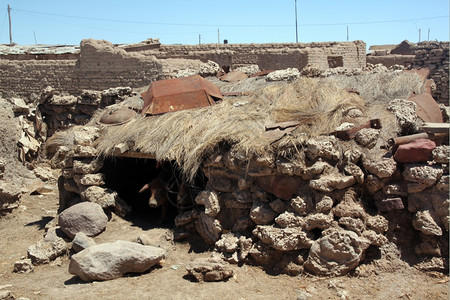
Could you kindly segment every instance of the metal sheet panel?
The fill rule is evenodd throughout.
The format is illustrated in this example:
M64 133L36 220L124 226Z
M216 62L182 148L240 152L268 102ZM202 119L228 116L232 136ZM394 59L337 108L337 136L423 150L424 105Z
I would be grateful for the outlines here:
M215 104L213 97L221 99L222 95L219 88L217 86L198 75L188 77L156 81L151 83L144 97L144 104L142 114L159 114L163 113L208 106Z

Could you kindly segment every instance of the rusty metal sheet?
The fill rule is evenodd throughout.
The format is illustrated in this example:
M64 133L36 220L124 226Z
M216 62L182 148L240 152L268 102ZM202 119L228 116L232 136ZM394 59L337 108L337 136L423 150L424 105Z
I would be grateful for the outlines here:
M282 138L282 137L296 129L300 124L302 122L298 121L286 121L288 122L284 122L269 124L265 126L266 131L263 133L262 137L266 139L273 140L273 143L274 142Z
M439 106L432 96L426 92L421 94L412 96L408 100L415 102L417 106L416 111L417 115L424 121L434 123L443 123L443 118Z
M282 122L270 124L266 125L265 128L267 130L271 130L279 128L280 129L285 129L291 127L296 127L302 123L299 121L288 121L286 122Z
M250 77L255 77L264 76L270 73L276 71L274 70L263 70L254 74L250 75Z
M106 125L118 125L123 124L129 121L136 116L136 112L134 110L127 108L123 108L121 109L117 109L119 110L105 112L98 122L98 123Z
M237 82L248 78L248 77L244 72L240 71L232 71L221 76L220 79L221 81L230 82Z
M150 114L152 115L176 111L196 108L209 106L216 104L213 98L222 99L222 94L220 90L217 86L198 75L197 75L187 77L156 81L151 83L146 93L145 94L142 114Z

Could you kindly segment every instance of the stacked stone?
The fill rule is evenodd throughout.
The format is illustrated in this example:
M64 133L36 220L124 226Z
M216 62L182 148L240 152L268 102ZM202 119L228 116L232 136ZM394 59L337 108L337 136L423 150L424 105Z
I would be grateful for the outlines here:
M424 42L416 44L415 57L413 67L418 68L422 67L430 69L430 76L436 84L437 88L433 95L437 102L442 103L449 106L449 42Z
M215 154L204 163L203 170L209 180L205 189L194 201L203 209L185 212L174 220L177 226L196 231L208 243L215 246L225 260L234 263L251 263L268 267L283 273L297 274L305 269L317 275L342 275L354 269L360 264L365 252L370 246L381 249L390 246L392 241L398 248L414 246L413 237L419 235L422 241L414 249L417 255L436 256L444 266L448 248L447 236L449 220L448 177L448 146L438 146L429 162L416 163L397 163L388 151L381 153L366 150L373 148L378 139L379 134L377 129L364 129L357 133L356 141L343 142L330 135L309 140L304 146L304 150L291 157L256 156L250 159L243 154L232 149L221 154Z
M53 168L62 168L62 175L58 181L60 193L60 205L59 212L77 203L86 201L99 204L106 211L113 211L120 216L125 216L131 209L124 201L119 198L117 192L111 190L105 187L105 175L99 172L103 166L103 159L97 156L97 150L91 145L94 140L99 137L99 129L96 127L78 127L72 130L73 134L73 147L61 146L50 162Z
M72 95L62 94L51 87L44 88L44 90L39 101L39 109L45 118L48 129L48 136L52 135L57 131L63 130L75 125L83 125L89 122L89 121L98 109L123 101L125 97L132 95L132 89L129 87L119 87L101 91L83 90L78 97Z

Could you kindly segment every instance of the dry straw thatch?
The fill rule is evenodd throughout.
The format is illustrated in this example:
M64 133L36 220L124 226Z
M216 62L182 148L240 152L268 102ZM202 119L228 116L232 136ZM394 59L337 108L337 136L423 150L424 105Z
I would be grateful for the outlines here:
M96 147L103 156L113 156L114 145L125 142L132 146L131 150L138 152L153 154L157 160L165 160L176 161L188 177L193 178L205 157L218 149L220 145L226 144L249 156L277 150L277 146L272 144L273 140L262 138L266 126L271 123L296 120L301 121L301 125L296 129L293 135L285 138L293 145L303 143L305 138L329 133L343 122L343 113L349 109L356 107L363 110L365 102L357 95L338 88L332 81L324 79L301 78L289 84L283 82L275 84L266 84L249 78L250 85L257 87L255 91L246 96L236 97L227 97L216 105L210 107L169 113L157 116L143 117L138 117L123 125L106 127L97 142Z

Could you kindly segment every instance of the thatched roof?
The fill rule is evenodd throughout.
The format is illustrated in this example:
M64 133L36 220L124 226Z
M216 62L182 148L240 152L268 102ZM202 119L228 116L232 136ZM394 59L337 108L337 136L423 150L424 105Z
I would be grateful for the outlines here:
M386 141L398 129L394 116L386 111L387 102L397 98L406 99L411 92L420 89L421 83L416 74L398 73L391 73L368 74L360 76L337 76L333 78L301 78L291 83L283 82L268 82L260 78L252 78L232 84L221 82L214 78L210 79L221 88L222 92L248 91L245 96L235 97L226 97L219 103L209 107L168 113L157 116L137 117L123 125L105 127L100 138L95 142L101 156L114 156L114 147L120 143L127 143L130 151L149 154L162 161L176 161L188 177L192 178L205 158L225 144L248 156L282 151L300 146L310 137L328 134L341 124L349 121L357 125L373 118L381 118ZM293 131L274 143L274 139L263 137L268 124L293 120L300 121L300 125ZM348 120L344 113L352 108L359 108L366 116ZM348 87L360 90L360 96L356 93L348 92ZM364 100L372 103L367 107ZM99 116L90 122L98 121Z
M343 112L355 107L364 110L364 102L357 94L348 92L337 87L332 81L325 79L318 80L307 78L302 78L292 83L288 84L284 82L273 84L268 84L262 79L252 81L259 88L248 95L239 97L226 97L222 102L210 107L169 113L158 116L137 117L123 125L106 127L97 142L96 147L103 156L113 156L114 145L125 142L130 146L130 150L142 153L150 153L158 160L172 160L177 162L188 176L193 177L205 157L218 149L219 145L229 144L246 155L259 154L269 151L274 151L277 147L272 139L263 137L265 126L272 123L296 120L301 122L298 128L288 136L284 138L284 145L289 140L292 145L304 142L306 138L323 134L327 134L332 131L343 122Z

